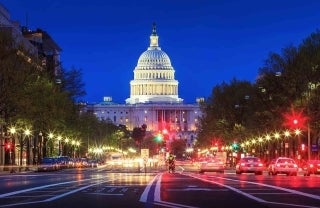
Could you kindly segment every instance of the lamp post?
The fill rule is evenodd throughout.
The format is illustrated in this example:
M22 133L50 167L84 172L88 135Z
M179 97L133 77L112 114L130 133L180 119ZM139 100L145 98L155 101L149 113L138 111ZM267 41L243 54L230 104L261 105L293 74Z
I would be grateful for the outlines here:
M42 154L43 150L42 152L43 139L43 135L41 131L39 133L39 138L38 145L39 143L38 154L38 160L41 160L42 158Z
M13 153L12 153L12 149L14 150L15 146L15 138L14 136L16 132L16 128L15 127L11 127L10 129L10 133L12 137L12 143L8 145L10 145L11 146L7 149L9 149L9 164L11 165L11 169L10 172L12 173L16 171L13 168L14 156L16 155L11 155L16 152L13 151Z
M30 162L30 137L31 133L30 129L26 129L25 128L24 133L26 140L27 144L26 151L26 170L29 170Z
M307 137L308 149L307 147L308 151L307 149L308 153L307 151L308 155L308 160L310 160L311 154L311 145L310 130L310 126L308 121L307 128Z
M60 135L59 134L57 138L58 142L58 155L61 156L62 156L62 150L61 152L62 149L61 144L62 136Z

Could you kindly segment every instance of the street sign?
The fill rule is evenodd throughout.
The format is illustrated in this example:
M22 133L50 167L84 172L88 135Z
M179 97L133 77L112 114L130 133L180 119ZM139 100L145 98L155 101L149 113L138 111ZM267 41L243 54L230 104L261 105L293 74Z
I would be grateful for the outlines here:
M149 158L149 149L141 149L141 158Z

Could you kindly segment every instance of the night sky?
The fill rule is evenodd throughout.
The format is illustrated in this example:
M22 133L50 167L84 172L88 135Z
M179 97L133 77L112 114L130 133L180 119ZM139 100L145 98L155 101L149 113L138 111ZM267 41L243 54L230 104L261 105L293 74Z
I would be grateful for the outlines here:
M73 66L82 70L87 95L84 100L90 102L101 102L104 96L112 96L114 102L124 103L126 98L130 97L130 87L129 83L133 78L133 71L141 54L147 49L152 28L152 23L156 21L159 38L159 44L163 51L167 53L175 70L175 79L179 81L179 97L183 98L186 103L193 103L197 97L207 97L211 95L211 91L214 86L223 82L228 82L234 78L254 82L260 68L270 52L280 53L282 48L292 45L298 46L302 40L320 28L320 0L267 0L258 1L240 0L136 0L90 0L0 0L3 5L9 10L12 20L16 20L33 30L40 28L48 32L62 49L61 60L64 68L69 69Z

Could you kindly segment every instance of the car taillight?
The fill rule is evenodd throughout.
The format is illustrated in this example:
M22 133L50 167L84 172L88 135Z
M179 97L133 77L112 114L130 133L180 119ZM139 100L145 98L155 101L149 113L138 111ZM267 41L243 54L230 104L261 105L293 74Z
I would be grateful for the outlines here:
M310 164L309 167L312 168L313 168L313 164Z
M262 167L264 165L261 163L259 163L258 166Z

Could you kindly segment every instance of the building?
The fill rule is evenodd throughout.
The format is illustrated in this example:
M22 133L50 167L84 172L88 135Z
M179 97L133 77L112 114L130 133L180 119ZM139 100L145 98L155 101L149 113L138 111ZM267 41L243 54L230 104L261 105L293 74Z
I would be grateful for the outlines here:
M22 27L22 33L25 39L29 41L38 51L37 55L39 60L41 60L41 67L45 70L47 70L52 79L55 79L57 83L61 83L61 68L60 53L62 50L46 31L39 29L35 30L31 30L26 27Z
M25 27L21 27L18 21L12 21L10 18L10 14L8 10L0 3L0 31L1 35L9 35L13 38L12 41L12 48L17 49L16 54L24 59L28 63L36 67L37 70L47 70L57 82L61 82L59 76L61 71L60 64L60 54L61 49L59 47L50 36L47 32L40 30L33 31L29 30ZM13 146L9 148L5 145L9 141L14 144L18 144L17 138L11 136L6 133L5 123L8 122L5 119L4 111L0 111L0 143L1 147L0 150L0 166L4 165L13 164L19 164L19 150ZM26 156L24 156L23 161L25 163ZM21 46L25 50L19 50ZM32 153L32 157L36 155ZM37 59L33 59L34 56ZM30 153L29 158L31 157Z
M29 41L25 39L22 33L21 28L18 21L12 21L10 18L10 14L8 10L0 3L0 31L10 32L8 33L11 34L16 44L14 47L19 47L17 46L22 45L30 54L35 55L39 52L38 51ZM28 56L28 54L24 54L22 55Z
M121 104L113 103L111 97L105 97L103 102L92 104L87 104L84 110L94 113L100 120L109 120L118 125L125 125L130 131L135 127L140 127L145 123L147 126L147 132L156 133L166 130L170 139L185 139L190 147L195 143L196 131L201 113L199 103L202 99L198 99L192 104L183 103L183 99L178 97L178 83L174 75L175 71L172 65L169 57L159 46L159 37L156 31L156 26L154 23L150 39L150 44L146 51L141 54L138 60L137 65L134 70L134 79L130 81L130 97L126 99L125 104Z

